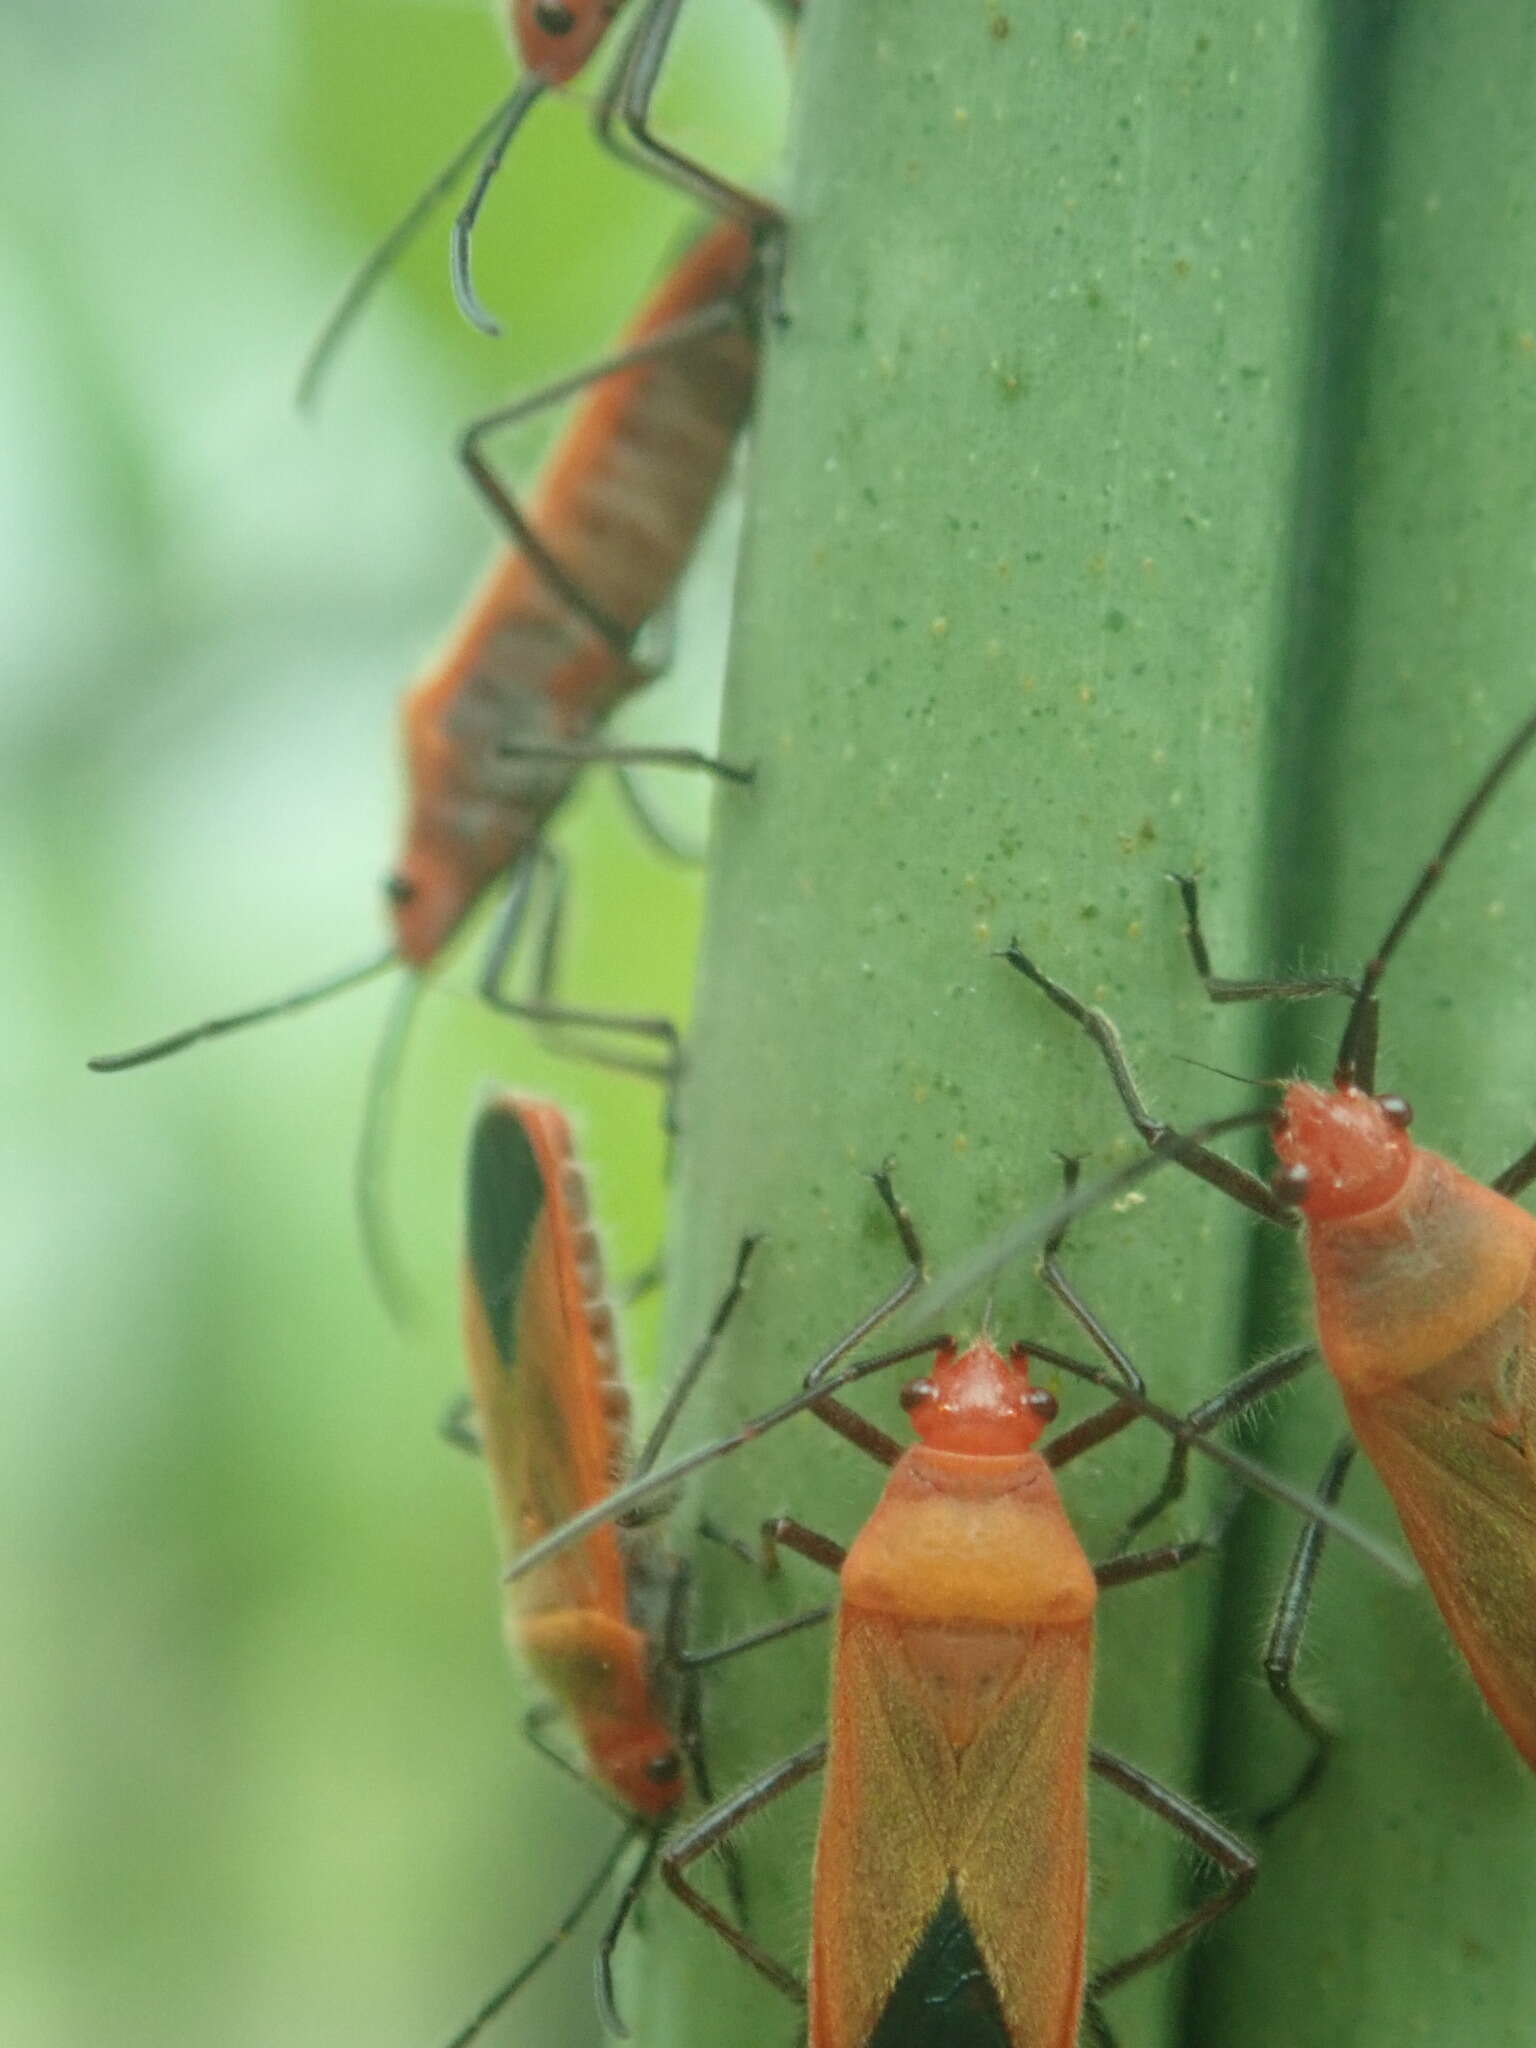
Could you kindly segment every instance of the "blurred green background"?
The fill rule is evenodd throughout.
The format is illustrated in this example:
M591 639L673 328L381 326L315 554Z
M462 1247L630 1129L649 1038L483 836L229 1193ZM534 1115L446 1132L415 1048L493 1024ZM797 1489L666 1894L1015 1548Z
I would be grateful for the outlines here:
M507 333L493 346L462 327L448 300L442 227L379 298L312 423L290 405L302 351L354 261L505 86L510 64L491 10L470 0L277 0L200 10L176 0L11 0L0 14L0 571L4 592L4 1003L6 1343L2 2038L19 2043L436 2043L564 1905L608 1823L516 1739L522 1698L501 1657L493 1551L479 1474L434 1436L458 1380L454 1294L460 1149L475 1096L490 1076L553 1092L579 1110L617 1273L644 1266L658 1245L662 1159L654 1091L549 1057L473 1004L474 933L421 1013L400 1101L390 1200L423 1309L412 1334L394 1332L363 1276L348 1172L368 1060L389 996L378 988L135 1075L89 1076L85 1057L286 989L373 947L397 814L393 708L482 569L489 529L448 452L464 418L601 351L673 246L688 209L596 151L578 102L538 110L485 217L478 276ZM653 857L603 784L561 821L578 886L566 986L585 1001L683 1008L697 916L698 876ZM782 124L784 83L775 30L749 0L693 0L662 110L665 129L712 162L761 177ZM628 722L636 735L708 737L729 594L728 533L689 596L676 676ZM571 2041L595 2034L582 1941L492 2038ZM706 802L666 790L673 822L702 841ZM515 1873L532 1829L548 1889L526 1896ZM631 1332L645 1360L655 1311Z

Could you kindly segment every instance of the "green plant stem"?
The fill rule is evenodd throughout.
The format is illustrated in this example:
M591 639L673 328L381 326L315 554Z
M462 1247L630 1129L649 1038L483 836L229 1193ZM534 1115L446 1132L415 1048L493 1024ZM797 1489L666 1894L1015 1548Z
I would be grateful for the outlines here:
M1330 284L1312 429L1318 444L1308 548L1301 555L1293 711L1274 781L1275 913L1301 958L1347 968L1373 949L1411 876L1488 758L1535 697L1536 588L1530 551L1536 495L1536 208L1531 205L1536 28L1520 11L1409 8L1341 8L1333 40ZM1399 1594L1338 1556L1327 1563L1300 1677L1343 1733L1325 1791L1276 1830L1253 1904L1201 1958L1198 2042L1259 2048L1363 2048L1408 2042L1524 2048L1536 2029L1536 1793L1457 1660L1427 1593ZM1489 1178L1529 1142L1536 1116L1533 782L1529 766L1479 829L1395 966L1386 989L1380 1083L1414 1102L1416 1138ZM1297 1767L1302 1747L1245 1677L1287 1534L1269 1517L1253 1519L1254 1553L1233 1559L1222 1710L1211 1722L1215 1788L1238 1809L1266 1800ZM1333 1390L1323 1381L1277 1411L1264 1454L1296 1473L1319 1470L1343 1423ZM1297 1013L1280 1020L1270 1062L1325 1076L1337 1018ZM1389 1529L1393 1518L1372 1473L1358 1470L1344 1504ZM1282 1246L1269 1268L1293 1287L1299 1261Z
M669 1356L680 1357L708 1314L744 1228L772 1234L696 1426L766 1406L893 1278L900 1261L861 1173L888 1154L938 1262L1056 1191L1055 1147L1107 1164L1135 1153L1092 1050L992 953L1016 932L1052 971L1113 1009L1158 1105L1188 1117L1248 1099L1179 1056L1253 1071L1252 1020L1211 1014L1191 982L1165 869L1202 866L1213 879L1212 934L1228 953L1260 960L1265 815L1293 657L1290 603L1317 330L1316 291L1326 174L1327 39L1313 7L1082 5L1069 20L895 1L808 9L801 52L786 311L763 393L724 751L760 764L756 789L721 799L674 1217ZM1167 1174L1137 1203L1082 1227L1070 1263L1163 1398L1193 1399L1242 1364L1245 1222L1216 1196ZM1105 1600L1095 1732L1137 1762L1193 1790L1212 1706L1218 1573L1196 1571ZM794 2039L796 2017L669 1904L634 2003L646 2043L762 2042ZM809 1421L720 1468L688 1499L740 1534L782 1509L846 1538L874 1499L877 1473ZM708 1701L714 1775L725 1789L809 1737L824 1714L827 1640L809 1635L712 1678ZM1092 1958L1109 1962L1175 1918L1188 1877L1181 1850L1113 1796L1095 1797ZM805 1955L813 1791L745 1837L755 1932L797 1968ZM1066 1475L1065 1493L1092 1555L1150 1482L1163 1445L1140 1431ZM702 1632L714 1640L825 1595L808 1566L770 1589L730 1559L702 1562ZM1115 1998L1126 2042L1183 2043L1179 1972L1167 1969ZM1069 1329L1026 1273L1008 1275L994 1305L1000 1330L1066 1341Z

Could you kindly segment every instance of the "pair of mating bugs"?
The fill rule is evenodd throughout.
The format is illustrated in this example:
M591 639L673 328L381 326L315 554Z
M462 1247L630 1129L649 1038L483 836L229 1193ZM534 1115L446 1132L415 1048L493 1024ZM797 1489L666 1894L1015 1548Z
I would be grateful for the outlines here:
M846 1363L921 1282L921 1246L886 1177L876 1179L909 1261L903 1281L810 1369L801 1394L663 1468L659 1451L740 1291L750 1240L714 1322L633 1461L586 1201L560 1113L508 1097L482 1112L471 1156L466 1318L472 1384L506 1551L508 1632L576 1725L593 1775L632 1818L577 1914L587 1908L635 1830L647 1844L602 1943L600 1982L635 1892L658 1857L667 1885L769 1981L809 2004L809 2048L886 2048L926 2038L993 2048L1070 2048L1082 2023L1097 2042L1110 2039L1099 1999L1234 1906L1255 1879L1253 1855L1215 1819L1088 1741L1093 1610L1098 1592L1176 1568L1211 1547L1204 1537L1088 1563L1065 1517L1051 1472L1145 1416L1174 1438L1166 1483L1128 1525L1127 1539L1178 1495L1191 1449L1211 1456L1307 1516L1266 1659L1274 1691L1315 1744L1301 1792L1321 1768L1329 1732L1291 1682L1325 1529L1357 1443L1383 1478L1417 1561L1478 1686L1525 1762L1536 1765L1536 1332L1536 1222L1511 1199L1536 1176L1536 1145L1487 1188L1409 1139L1407 1103L1374 1093L1376 992L1389 959L1472 822L1536 736L1533 716L1499 753L1357 983L1227 982L1210 973L1193 885L1183 884L1195 965L1218 1001L1348 990L1352 999L1331 1088L1291 1083L1273 1127L1280 1168L1270 1188L1209 1147L1211 1137L1257 1120L1248 1114L1180 1134L1155 1121L1140 1098L1112 1027L1013 946L1007 957L1094 1038L1152 1156L1007 1233L947 1283L968 1287L1028 1245L1043 1245L1043 1277L1102 1354L1096 1364L1054 1350L929 1337ZM1342 1392L1354 1436L1332 1458L1315 1501L1225 1449L1207 1433L1304 1369L1310 1345L1266 1362L1182 1418L1164 1412L1060 1268L1060 1239L1073 1216L1173 1162L1276 1221L1304 1220L1321 1354ZM693 1471L808 1409L891 1472L878 1507L848 1551L789 1516L767 1525L765 1558L786 1547L841 1576L829 1733L715 1806L699 1752L699 1672L823 1617L820 1609L701 1655L685 1646L686 1572L639 1513ZM1091 1767L1184 1831L1227 1881L1164 1935L1087 1980L1085 1777ZM688 1880L688 1868L782 1792L825 1766L828 1778L816 1853L808 1987ZM934 1364L902 1397L920 1442L906 1451L836 1398L857 1378L930 1353ZM1039 1450L1055 1400L1030 1380L1030 1358L1103 1387L1110 1404ZM663 1840L682 1801L685 1758L708 1810ZM527 1977L527 1965L456 2038L461 2048Z
M511 537L443 652L405 697L400 716L408 793L403 843L385 888L392 938L385 951L305 989L91 1061L99 1072L132 1068L329 997L398 966L408 975L379 1055L359 1152L359 1203L365 1243L387 1299L400 1295L377 1207L377 1177L388 1086L422 978L438 965L470 916L498 882L507 892L480 966L479 993L492 1008L548 1031L578 1030L585 1056L671 1081L678 1055L675 1029L667 1018L571 1006L554 988L564 879L544 832L583 768L595 763L699 768L740 783L751 773L689 749L606 745L598 729L619 703L656 674L637 647L643 629L673 596L724 481L755 391L760 267L755 230L731 218L711 227L688 249L606 360L466 430L461 453L472 480ZM551 459L526 517L487 457L484 442L496 429L587 386L592 386ZM509 973L519 941L534 924L535 985L529 995L509 993ZM615 1033L660 1047L653 1059L607 1049Z
M648 128L650 102L677 24L682 0L649 0L597 110L600 135L622 115L643 166L704 200L720 218L683 253L604 359L469 424L459 440L463 468L509 541L435 662L405 695L400 717L408 798L402 847L384 886L391 938L384 952L271 1002L214 1017L130 1050L93 1059L96 1071L122 1071L314 1003L402 966L410 979L382 1046L358 1157L363 1238L387 1298L397 1294L374 1203L380 1119L416 992L495 883L506 882L506 898L481 964L478 992L495 1009L548 1030L579 1030L584 1056L670 1081L676 1072L676 1030L667 1018L577 1007L559 1001L554 985L564 881L545 829L585 766L697 768L741 784L751 773L692 749L604 744L599 729L620 703L657 674L641 648L643 631L672 601L724 482L756 390L761 312L783 226L778 211L660 142ZM351 321L400 248L490 139L489 154L456 229L455 285L484 326L468 283L468 235L483 196L521 118L547 88L568 84L596 51L623 0L515 0L508 19L527 67L524 79L359 273L313 351L299 388L311 397ZM525 514L486 452L493 435L586 389L588 395L562 436ZM506 990L512 958L529 923L537 923L533 994L517 999ZM605 1050L590 1034L618 1034L661 1045L659 1060Z

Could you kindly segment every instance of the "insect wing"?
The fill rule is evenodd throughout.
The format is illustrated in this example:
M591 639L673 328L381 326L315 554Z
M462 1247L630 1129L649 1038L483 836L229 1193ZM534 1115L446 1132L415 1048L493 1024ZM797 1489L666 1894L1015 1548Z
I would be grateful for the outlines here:
M502 1097L486 1105L477 1122L470 1157L464 1316L471 1389L506 1560L610 1489L623 1444L617 1385L594 1343L591 1295L593 1244L583 1216L572 1207L577 1184L564 1119L548 1106ZM519 1583L519 1610L598 1608L623 1613L622 1574L613 1530L603 1529Z
M1531 1460L1536 1422L1536 1359L1522 1359L1523 1386L1516 1433L1497 1433L1487 1420L1408 1390L1347 1404L1355 1433L1393 1499L1399 1519L1449 1628L1489 1705L1528 1764L1536 1769L1536 1477Z
M1018 1662L994 1693L973 1741L957 1749L900 1633L882 1620L845 1611L840 1626L832 1708L831 1751L816 1862L809 2048L874 2048L891 2040L897 2011L910 2001L948 2048L1073 2048L1081 2002L1086 1890L1085 1749L1092 1629L1041 1632L1013 1647ZM970 1664L974 1646L961 1636L930 1646ZM980 1983L953 1960L973 1946L988 1981Z

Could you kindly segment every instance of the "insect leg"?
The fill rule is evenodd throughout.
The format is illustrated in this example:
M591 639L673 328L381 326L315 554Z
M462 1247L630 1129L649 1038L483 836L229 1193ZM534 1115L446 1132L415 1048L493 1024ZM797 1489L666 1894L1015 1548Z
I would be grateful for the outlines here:
M1081 2018L1081 2027L1089 2048L1116 2048L1116 2039L1105 2018L1098 2001L1090 1994L1085 1994Z
M1095 1580L1101 1592L1176 1569L1215 1550L1218 1538L1206 1532L1197 1537L1126 1555L1117 1555L1094 1567Z
M1178 889L1185 916L1184 934L1194 967L1212 1003L1232 1003L1261 1000L1298 1000L1333 994L1356 996L1358 984L1347 977L1325 976L1284 980L1271 978L1235 979L1214 974L1201 920L1198 883L1193 876L1171 872L1167 878Z
M907 1261L907 1271L887 1296L808 1369L803 1383L810 1389L828 1376L841 1361L907 1300L925 1278L926 1262L922 1244L909 1210L896 1194L889 1160L869 1176L894 1229ZM934 1346L929 1342L906 1347L906 1355L913 1356ZM903 1352L891 1353L891 1362L896 1362Z
M829 1606L821 1606L769 1624L720 1645L703 1650L686 1652L679 1660L688 1668L696 1670L710 1668L740 1654L822 1623L830 1618L834 1610Z
M682 1410L709 1361L743 1296L750 1262L763 1240L760 1236L746 1235L739 1241L732 1276L713 1313L703 1337L680 1372L632 1467L632 1478L642 1477L655 1463Z
M610 1802L592 1778L545 1739L545 1729L563 1718L562 1711L553 1700L541 1700L529 1708L523 1716L520 1732L534 1752L607 1806Z
M632 1822L622 1830L615 1843L553 1932L526 1962L484 2001L470 2020L455 2033L446 2048L467 2048L543 1965L561 1947L597 1899L638 1829ZM648 1851L647 1860L655 1851Z
M749 785L755 780L755 767L732 763L693 748L640 745L604 742L541 743L512 741L498 746L499 757L584 765L633 766L660 766L705 772L738 785Z
M887 1168L871 1175L909 1260L908 1268L887 1295L841 1336L808 1371L803 1391L724 1437L699 1446L675 1459L661 1475L649 1474L626 1484L605 1500L580 1511L555 1530L528 1546L503 1573L504 1582L515 1582L582 1538L589 1529L634 1513L701 1468L753 1442L770 1429L809 1408L825 1407L828 1397L815 1393L819 1383L915 1293L924 1276L923 1252L911 1219L895 1194ZM930 1334L846 1366L838 1385L882 1371L897 1363L931 1354L946 1338Z
M1305 1525L1292 1558L1271 1625L1263 1657L1264 1674L1276 1700L1309 1739L1313 1753L1292 1788L1258 1815L1254 1825L1267 1830L1313 1790L1327 1766L1336 1730L1295 1690L1294 1670L1309 1613L1326 1533L1321 1523ZM1353 1439L1347 1438L1334 1451L1318 1485L1318 1497L1331 1506L1337 1501L1356 1451Z
M1494 1191L1512 1199L1520 1194L1536 1177L1536 1142L1530 1147L1496 1177L1490 1184Z
M846 1548L792 1517L779 1515L764 1523L762 1530L764 1566L770 1574L778 1571L778 1550L787 1549L836 1574L840 1572L846 1557ZM811 1411L820 1415L820 1409Z
M781 227L784 216L769 202L729 182L655 136L650 127L651 105L681 11L682 0L653 0L624 49L593 114L593 128L601 144L623 160L690 195L711 210L752 222ZM617 116L627 132L624 143L617 142L612 127Z
M771 1623L704 1651L691 1651L686 1644L691 1573L684 1564L674 1574L669 1594L662 1650L663 1661L681 1676L681 1699L677 1719L678 1735L701 1805L710 1807L716 1801L703 1744L701 1691L698 1673L829 1619L834 1610L828 1605ZM747 1924L748 1915L743 1870L733 1842L724 1839L719 1845L732 1906L741 1925ZM749 1562L757 1563L743 1547L742 1553Z
M793 1787L823 1767L828 1746L824 1737L772 1766L669 1839L661 1854L662 1876L671 1891L776 1989L796 2003L803 2003L805 1992L799 1981L744 1932L735 1926L682 1875L688 1866Z
M472 1456L479 1457L483 1452L483 1444L475 1420L474 1403L468 1394L460 1394L452 1400L442 1414L438 1426L438 1433L449 1445Z
M1145 1103L1128 1062L1119 1035L1109 1018L1045 974L1015 940L999 955L1034 984L1085 1033L1098 1050L1128 1116L1145 1143L1154 1148L1177 1136L1174 1128L1154 1116ZM1277 1199L1263 1180L1203 1144L1182 1144L1177 1155L1180 1164L1259 1216L1293 1231L1299 1226L1294 1212Z
M1178 1830L1226 1874L1228 1882L1157 1939L1112 1966L1096 1972L1089 1985L1090 1997L1097 1998L1179 1949L1207 1925L1236 1906L1250 1890L1257 1874L1258 1860L1246 1844L1193 1803L1119 1757L1095 1747L1090 1752L1090 1767Z
M613 1955L619 1938L635 1904L656 1863L661 1841L660 1830L652 1829L648 1833L645 1850L631 1873L599 1942L594 1964L595 1991L600 2019L607 2030L621 2038L628 2038L629 2032L617 2011L612 1976Z
M1136 1367L1069 1280L1059 1262L1059 1253L1070 1226L1070 1219L1059 1224L1042 1247L1039 1270L1046 1285L1134 1393L1145 1394L1145 1383ZM1135 1411L1114 1403L1053 1439L1044 1454L1048 1463L1057 1468L1118 1434L1136 1419ZM1061 1154L1064 1196L1070 1197L1079 1183L1081 1160Z
M1188 1412L1185 1420L1203 1433L1238 1415L1299 1374L1317 1356L1314 1344L1296 1345L1255 1366ZM1127 1520L1116 1541L1114 1549L1119 1552L1144 1528L1183 1495L1187 1484L1189 1444L1175 1439L1163 1481L1157 1492Z
M624 660L630 658L635 635L597 606L545 545L486 456L482 444L490 435L561 402L596 381L639 366L735 325L743 317L739 302L726 298L678 320L642 342L613 353L510 404L479 416L460 431L457 455L476 490L520 550L527 556L548 588Z
M485 955L478 983L479 996L495 1011L558 1033L564 1029L613 1031L657 1038L667 1047L668 1057L664 1062L647 1062L594 1045L581 1044L579 1055L600 1064L670 1084L676 1077L680 1050L676 1027L670 1020L659 1017L571 1008L554 997L564 899L563 870L558 858L549 848L540 846L533 857L550 879L550 898L540 933L533 1000L520 1000L505 993L502 983L528 915L533 876L532 866L525 862L514 876L502 915Z

